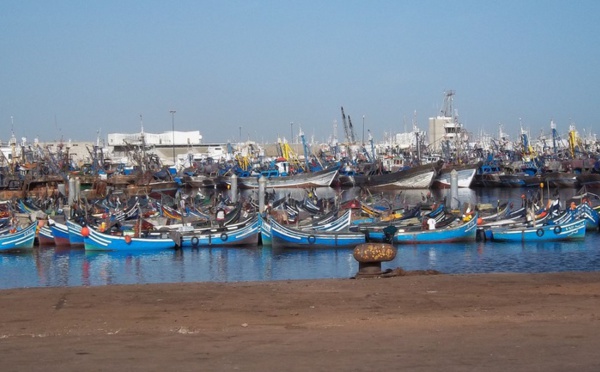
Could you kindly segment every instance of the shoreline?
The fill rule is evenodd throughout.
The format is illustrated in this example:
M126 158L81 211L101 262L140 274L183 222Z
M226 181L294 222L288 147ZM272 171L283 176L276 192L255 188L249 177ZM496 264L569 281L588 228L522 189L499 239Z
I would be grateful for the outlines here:
M417 371L452 370L520 371L599 370L600 358L596 352L600 337L596 329L600 319L600 272L565 272L536 274L450 274L361 279L338 279L221 283L189 283L9 289L1 290L0 365L4 371L47 370L49 365L64 371L87 370L244 370L248 371L365 370L395 369Z

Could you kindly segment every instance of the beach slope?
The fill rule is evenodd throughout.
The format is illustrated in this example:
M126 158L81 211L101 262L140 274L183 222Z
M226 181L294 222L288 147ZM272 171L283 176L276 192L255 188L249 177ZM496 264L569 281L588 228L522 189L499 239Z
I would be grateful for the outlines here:
M395 277L391 278L228 283L199 283L17 289L0 291L0 370L5 371L87 371L104 370L151 371L159 370L194 371L370 371L393 370L428 371L600 371L600 273L535 274L435 275Z

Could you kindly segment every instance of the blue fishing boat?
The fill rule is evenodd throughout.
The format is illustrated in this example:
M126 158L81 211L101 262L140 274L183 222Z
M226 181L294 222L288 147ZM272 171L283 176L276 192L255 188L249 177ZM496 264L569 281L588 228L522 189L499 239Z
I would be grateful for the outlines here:
M539 226L508 228L499 228L491 230L491 237L493 241L520 242L540 242L559 241L584 239L586 230L586 219L576 219L563 224L550 224Z
M307 225L298 224L298 228L301 230L308 231L327 231L331 232L336 231L342 231L348 229L351 223L352 214L351 210L346 210L342 215L330 221L322 220L318 220L317 222Z
M148 237L142 238L134 237L130 235L112 235L101 233L89 226L82 228L81 232L84 238L84 246L86 251L145 251L167 249L171 249L176 247L175 241L165 233L157 233Z
M476 213L475 216L470 216L467 222L462 221L458 223L454 222L447 227L416 231L412 229L400 229L394 234L393 241L396 244L410 244L433 243L447 243L471 241L476 241L477 225L477 221L478 217Z
M367 229L364 231L369 241L389 241L393 238L393 244L408 244L447 243L471 241L475 241L477 232L477 215L473 216L468 216L466 221L462 221L457 217L450 215L445 215L442 219L438 220L432 216L426 219L424 224L397 227L392 225L382 229ZM431 224L427 223L432 220Z
M13 231L16 229L13 229L9 232L0 236L0 251L9 251L18 250L29 249L33 248L38 222L34 221L28 225L28 226L21 230Z
M45 225L41 226L38 231L38 245L41 246L53 246L55 245L54 238L51 227L45 224Z
M75 222L71 220L67 220L66 225L68 230L69 240L71 246L83 246L84 244L84 240L83 236L81 232L82 226Z
M67 225L53 220L50 225L56 246L70 246L69 231Z
M331 221L325 220L319 220L319 221L309 225L299 225L297 230L308 231L314 231L333 232L347 230L351 223L352 214L351 210L346 210L341 216ZM269 221L265 218L261 218L260 232L261 236L262 245L271 245L272 243L271 226Z
M260 216L260 234L261 244L264 246L271 246L272 244L272 240L271 225L268 219L264 217Z
M272 246L276 248L280 247L285 248L352 248L359 244L365 243L366 239L364 234L359 232L337 231L305 231L284 226L273 219L270 219L269 222L271 226Z
M260 231L260 218L256 216L242 225L227 226L222 228L207 229L187 232L181 236L179 243L180 247L188 247L195 248L203 246L229 246L252 245L258 245L258 238Z
M587 192L574 196L566 202L570 204L570 208L573 213L574 217L578 217L586 219L586 228L588 231L593 230L598 230L600 227L600 215L597 209L591 206L591 199L598 199L598 196L588 192Z

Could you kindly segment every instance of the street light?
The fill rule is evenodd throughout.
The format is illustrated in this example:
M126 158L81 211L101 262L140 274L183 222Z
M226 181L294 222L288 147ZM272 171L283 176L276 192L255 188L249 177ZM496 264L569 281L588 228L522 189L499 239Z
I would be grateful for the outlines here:
M293 144L293 122L290 123L291 128L291 132L290 143Z
M174 121L174 116L176 112L175 110L170 110L170 111L172 118L172 150L173 162L175 166L176 161L175 150L175 140Z
M239 142L241 145L242 139L242 126L239 126Z

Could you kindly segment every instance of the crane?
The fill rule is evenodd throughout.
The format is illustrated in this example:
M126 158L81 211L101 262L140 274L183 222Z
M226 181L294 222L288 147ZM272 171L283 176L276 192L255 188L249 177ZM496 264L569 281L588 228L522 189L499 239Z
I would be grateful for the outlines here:
M350 142L351 144L355 144L356 140L355 141L355 136L352 123L351 120L350 115L348 115L349 130L350 134Z
M343 124L345 132L346 142L350 142L350 134L348 126L346 119L346 116L344 112L343 106L342 105L341 109Z

